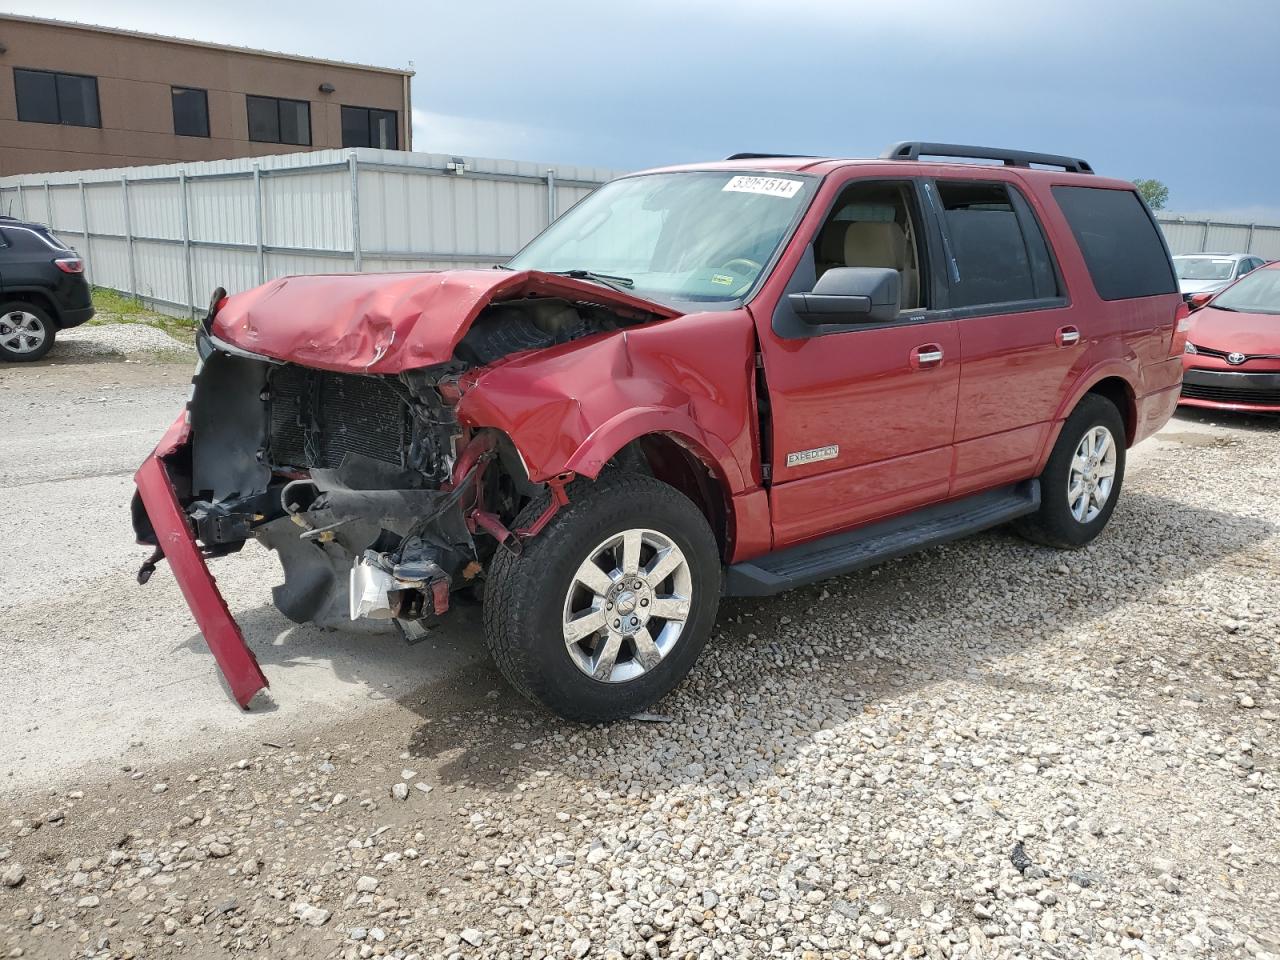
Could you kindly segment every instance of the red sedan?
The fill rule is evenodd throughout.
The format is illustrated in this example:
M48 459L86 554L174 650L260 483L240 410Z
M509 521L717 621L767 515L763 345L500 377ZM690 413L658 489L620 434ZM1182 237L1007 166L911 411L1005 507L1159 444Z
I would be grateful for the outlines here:
M1280 263L1272 263L1251 273L1212 297L1202 294L1191 298L1193 312L1183 359L1184 375L1180 403L1188 406L1254 412L1280 412Z

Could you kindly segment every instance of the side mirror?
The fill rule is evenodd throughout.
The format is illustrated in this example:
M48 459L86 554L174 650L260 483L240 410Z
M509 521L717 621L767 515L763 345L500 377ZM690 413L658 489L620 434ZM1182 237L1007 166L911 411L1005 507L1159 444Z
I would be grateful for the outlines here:
M1213 298L1214 294L1210 292L1201 292L1190 295L1187 302L1192 311L1202 308Z
M895 321L900 310L901 294L901 277L898 271L890 268L868 267L835 267L827 270L818 280L812 293L789 293L788 299L795 313L809 323L816 324L848 322L881 323Z

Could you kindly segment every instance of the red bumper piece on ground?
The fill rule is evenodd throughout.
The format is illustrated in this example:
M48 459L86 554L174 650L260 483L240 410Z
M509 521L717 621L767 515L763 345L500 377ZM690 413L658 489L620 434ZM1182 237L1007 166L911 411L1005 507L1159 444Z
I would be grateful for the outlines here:
M238 704L246 709L254 695L269 684L219 591L201 553L179 503L162 458L186 441L185 424L176 423L165 436L157 450L144 462L135 475L135 482L158 541L200 629Z

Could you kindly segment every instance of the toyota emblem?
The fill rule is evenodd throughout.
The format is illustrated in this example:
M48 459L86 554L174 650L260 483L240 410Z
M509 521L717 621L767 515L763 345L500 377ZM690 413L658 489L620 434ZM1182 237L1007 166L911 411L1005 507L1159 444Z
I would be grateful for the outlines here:
M1229 363L1235 365L1241 364L1245 361L1246 357L1243 353L1237 352L1233 352L1228 354L1226 358Z

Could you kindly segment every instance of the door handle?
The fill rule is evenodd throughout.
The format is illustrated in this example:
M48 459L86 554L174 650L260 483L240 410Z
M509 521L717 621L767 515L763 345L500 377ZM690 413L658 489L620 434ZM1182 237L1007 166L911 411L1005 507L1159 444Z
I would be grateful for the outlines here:
M1072 345L1078 342L1080 338L1080 332L1077 327L1069 325L1058 329L1055 336L1055 340L1058 346L1063 347Z
M910 354L910 364L915 369L926 369L940 366L944 358L944 354L941 345L934 343L917 346Z

